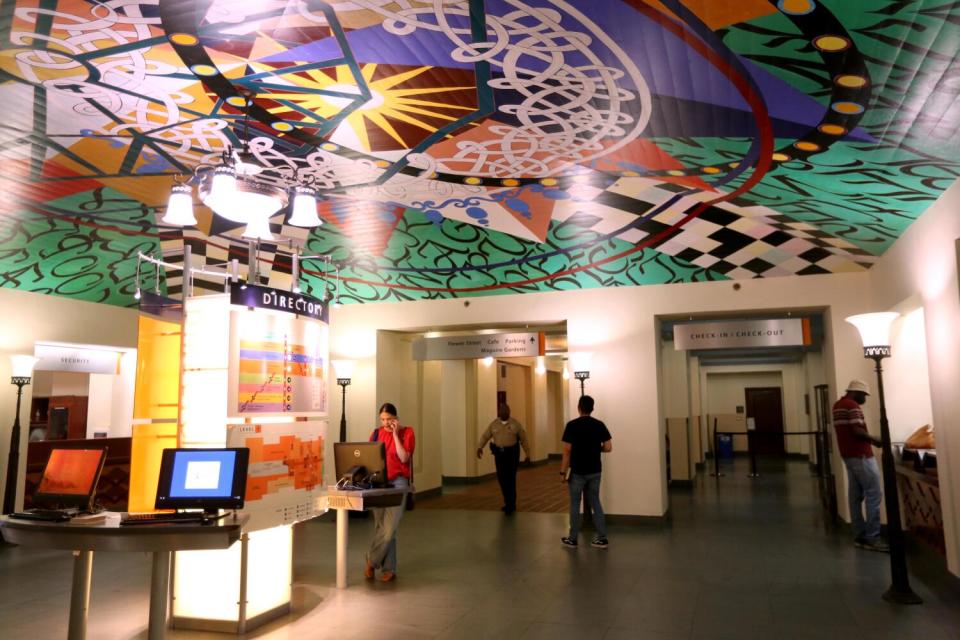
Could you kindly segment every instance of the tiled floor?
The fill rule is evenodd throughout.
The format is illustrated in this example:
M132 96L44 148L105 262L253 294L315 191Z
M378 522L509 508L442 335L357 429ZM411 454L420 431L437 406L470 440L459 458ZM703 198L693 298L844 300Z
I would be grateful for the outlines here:
M574 551L559 545L566 528L563 514L519 513L509 519L498 512L419 509L406 514L400 530L399 579L389 584L363 582L361 572L363 551L370 534L370 520L351 520L350 587L342 592L333 588L335 524L315 521L296 527L293 614L253 632L250 637L311 639L491 638L712 640L767 638L794 640L889 640L956 640L960 635L960 581L949 576L927 553L914 551L910 557L913 587L926 600L922 606L897 607L878 597L888 584L888 556L854 549L844 534L823 527L806 463L767 466L761 479L749 480L740 462L719 481L702 477L692 489L671 491L671 521L664 527L611 525L608 551L582 546ZM0 636L6 640L65 638L71 555L0 546ZM100 553L95 559L89 638L145 638L150 556ZM170 638L224 638L230 636L172 631Z
M569 501L566 485L559 482L559 460L533 466L520 466L517 476L517 511L522 512L567 513ZM494 511L500 510L504 503L501 491L494 476L480 483L446 487L442 495L418 501L417 506L429 509L448 509Z

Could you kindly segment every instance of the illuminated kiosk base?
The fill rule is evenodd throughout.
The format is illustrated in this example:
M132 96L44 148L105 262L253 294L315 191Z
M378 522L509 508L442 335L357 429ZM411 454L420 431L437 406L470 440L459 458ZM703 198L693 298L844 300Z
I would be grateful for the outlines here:
M384 507L399 506L403 501L405 494L415 489L412 487L359 490L348 490L328 489L326 495L328 508L337 510L336 565L336 588L341 589L347 588L347 551L349 538L348 525L349 519L347 511L361 511L374 507Z
M171 615L174 628L241 633L290 611L292 569L292 522L313 517L315 509L304 509L302 515L297 506L304 498L292 490L289 504L266 504L267 498L246 502L245 511L251 518L240 544L223 552L177 553L174 558ZM302 323L287 319L286 315L263 310L232 307L228 295L205 295L185 299L181 384L179 446L183 448L226 447L231 426L257 428L252 424L242 424L249 419L259 423L260 419L234 415L238 400L229 398L239 387L241 339L249 328L254 339L267 340L257 332L297 330L313 339L306 351L326 357L326 324L321 322ZM299 417L311 416L326 420L325 404L312 411L300 412ZM282 416L294 434L305 424L292 416ZM315 381L321 394L326 390L319 373ZM279 492L277 499L283 498L287 492Z
M201 551L179 552L175 554L171 608L172 628L185 629L243 634L269 621L289 613L292 575L292 528L287 525L241 535L240 543L223 551Z

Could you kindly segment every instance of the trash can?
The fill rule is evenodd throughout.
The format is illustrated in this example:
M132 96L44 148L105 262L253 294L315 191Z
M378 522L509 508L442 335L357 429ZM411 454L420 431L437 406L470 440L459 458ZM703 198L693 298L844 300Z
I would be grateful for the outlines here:
M733 436L726 434L720 434L717 436L718 442L718 454L720 458L727 459L733 458Z

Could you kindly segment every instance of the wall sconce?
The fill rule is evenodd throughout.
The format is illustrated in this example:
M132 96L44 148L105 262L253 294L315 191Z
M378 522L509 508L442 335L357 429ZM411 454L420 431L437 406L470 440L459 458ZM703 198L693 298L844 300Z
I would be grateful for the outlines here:
M486 357L485 357L481 360L483 364L487 367L491 367L494 362L494 358L492 356L488 356Z
M546 373L545 356L537 356L536 362L535 371L538 375L542 375Z
M339 442L346 442L346 420L345 416L346 402L346 387L350 385L356 366L356 361L352 360L333 360L332 364L335 372L337 384L342 387L342 407L340 425Z
M11 355L11 384L17 385L17 396L15 417L11 432L3 506L3 514L14 512L19 476L20 422L20 415L22 392L22 387L30 384L34 366L39 359L29 355Z
M890 328L900 314L893 312L881 312L850 316L845 320L857 328L862 342L864 357L874 359L879 403L882 452L881 456L890 558L892 584L882 596L885 601L902 604L918 604L923 602L910 587L906 560L903 534L901 526L899 500L884 393L881 360L891 355L890 338Z

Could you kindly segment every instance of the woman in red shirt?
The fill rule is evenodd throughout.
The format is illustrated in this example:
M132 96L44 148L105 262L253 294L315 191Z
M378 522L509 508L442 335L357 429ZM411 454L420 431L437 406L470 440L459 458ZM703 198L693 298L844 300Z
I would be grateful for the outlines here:
M382 404L379 411L380 427L374 431L369 440L384 443L388 482L395 488L411 486L412 477L412 456L416 445L413 428L400 426L397 416L397 408L390 402ZM366 559L364 574L367 579L373 579L375 570L381 569L381 581L388 582L395 579L397 562L396 541L396 532L405 507L405 501L400 506L370 509L374 516L375 531Z

